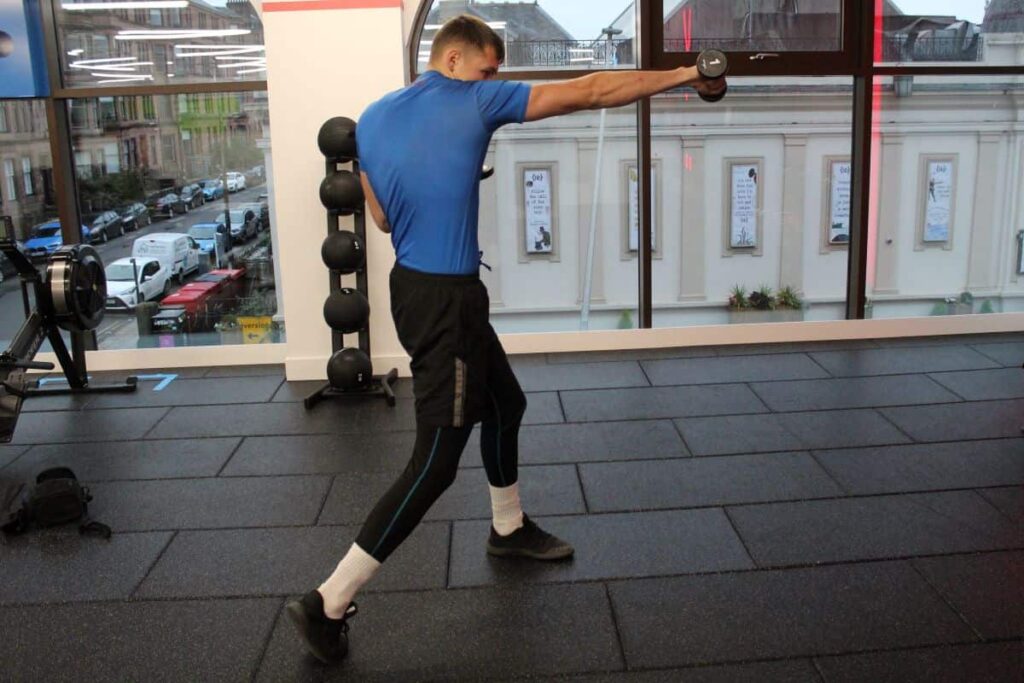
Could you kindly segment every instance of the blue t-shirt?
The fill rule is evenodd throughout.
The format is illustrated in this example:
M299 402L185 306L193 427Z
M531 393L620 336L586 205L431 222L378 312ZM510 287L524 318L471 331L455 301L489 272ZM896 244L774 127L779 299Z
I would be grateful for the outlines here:
M426 273L471 274L479 270L478 223L480 172L492 134L500 125L524 121L530 92L529 84L506 81L463 81L451 79L435 71L427 71L410 86L391 93L367 107L357 125L357 144L360 163L391 227L391 237L399 265Z

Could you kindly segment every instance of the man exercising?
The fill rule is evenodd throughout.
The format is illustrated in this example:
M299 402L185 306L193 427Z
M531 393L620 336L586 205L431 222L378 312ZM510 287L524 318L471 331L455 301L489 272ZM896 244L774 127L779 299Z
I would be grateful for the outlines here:
M619 107L676 87L691 86L704 96L716 96L726 89L725 79L706 80L692 67L661 72L645 71L601 72L562 82L539 84L494 80L505 56L501 38L479 18L465 15L449 20L435 36L428 70L409 86L389 94L366 108L356 130L363 188L372 217L381 230L391 235L397 261L390 275L391 308L399 339L411 358L417 431L412 456L404 471L373 508L350 549L326 581L286 607L307 648L324 663L340 661L347 654L347 620L357 612L353 597L420 522L425 513L456 477L459 460L475 423L481 422L481 452L489 486L493 517L485 551L496 556L560 561L573 555L572 545L540 529L521 509L517 475L518 433L527 402L489 320L489 298L479 277L478 216L480 172L492 134L502 125L537 120L584 110Z

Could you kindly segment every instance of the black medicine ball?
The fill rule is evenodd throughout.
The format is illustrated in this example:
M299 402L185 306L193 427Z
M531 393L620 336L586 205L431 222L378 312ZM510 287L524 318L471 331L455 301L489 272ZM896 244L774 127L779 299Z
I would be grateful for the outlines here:
M358 158L355 135L356 127L356 122L346 117L338 117L329 118L321 127L317 139L319 150L329 160L343 163Z
M364 196L359 178L353 173L346 171L339 171L327 175L321 183L319 194L321 202L325 208L343 215L349 215L360 209L364 202Z
M331 328L345 334L353 333L365 328L370 314L370 308L367 298L359 291L348 288L343 288L339 291L331 294L324 303L324 318Z
M366 252L362 241L356 233L345 230L339 230L330 233L323 243L321 251L322 260L329 269L345 274L350 274L362 269L366 261Z
M331 386L338 389L349 390L364 389L370 385L372 378L372 362L365 352L357 348L344 348L333 354L328 363L327 373L329 382Z

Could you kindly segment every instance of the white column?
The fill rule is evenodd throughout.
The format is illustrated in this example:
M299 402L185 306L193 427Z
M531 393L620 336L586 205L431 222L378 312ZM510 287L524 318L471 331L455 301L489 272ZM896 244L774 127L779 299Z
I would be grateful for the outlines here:
M896 294L899 290L899 261L900 211L907 198L902 193L903 136L898 134L890 134L883 137L881 148L881 163L879 167L879 182L877 254L874 294Z
M969 238L970 250L968 265L967 289L975 295L989 293L999 290L1000 255L1002 249L1009 248L1014 244L1008 237L1004 237L1003 222L999 220L997 212L1001 209L1000 200L1005 191L1006 175L1002 172L1006 167L1001 158L1005 147L1003 133L980 133L979 137L973 212Z
M318 198L318 187L325 174L324 161L316 145L317 130L328 117L343 115L356 120L372 101L404 85L403 64L401 0L306 0L302 2L262 2L268 69L268 87L274 176L275 230L280 238L275 250L279 259L278 285L283 291L287 336L286 375L289 380L326 378L326 364L331 352L331 333L322 316L322 305L329 292L328 271L320 264L319 251L326 234L326 213ZM389 239L367 219L368 284L371 309L370 331L375 372L384 371L395 365L407 372L406 355L397 340L390 314L388 274L395 257Z
M806 174L809 168L807 161L807 147L808 137L804 135L785 135L784 140L784 148L782 230L780 254L780 280L778 287L791 287L798 292L803 291L805 213L804 208Z
M680 268L680 287L679 300L684 301L702 301L706 299L706 265L705 260L706 206L705 185L707 168L706 167L705 138L683 138L682 203L682 230Z

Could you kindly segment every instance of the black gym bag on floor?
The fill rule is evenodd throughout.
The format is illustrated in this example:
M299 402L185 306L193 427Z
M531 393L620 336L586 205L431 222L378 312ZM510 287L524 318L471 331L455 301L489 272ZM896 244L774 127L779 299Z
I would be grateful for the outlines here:
M90 519L87 505L92 498L87 487L82 487L71 469L66 467L55 467L43 471L37 476L35 486L30 489L28 485L13 480L0 478L0 530L11 535L22 534L32 526L48 527L79 520L79 533L95 535L109 539L112 533L108 526Z

